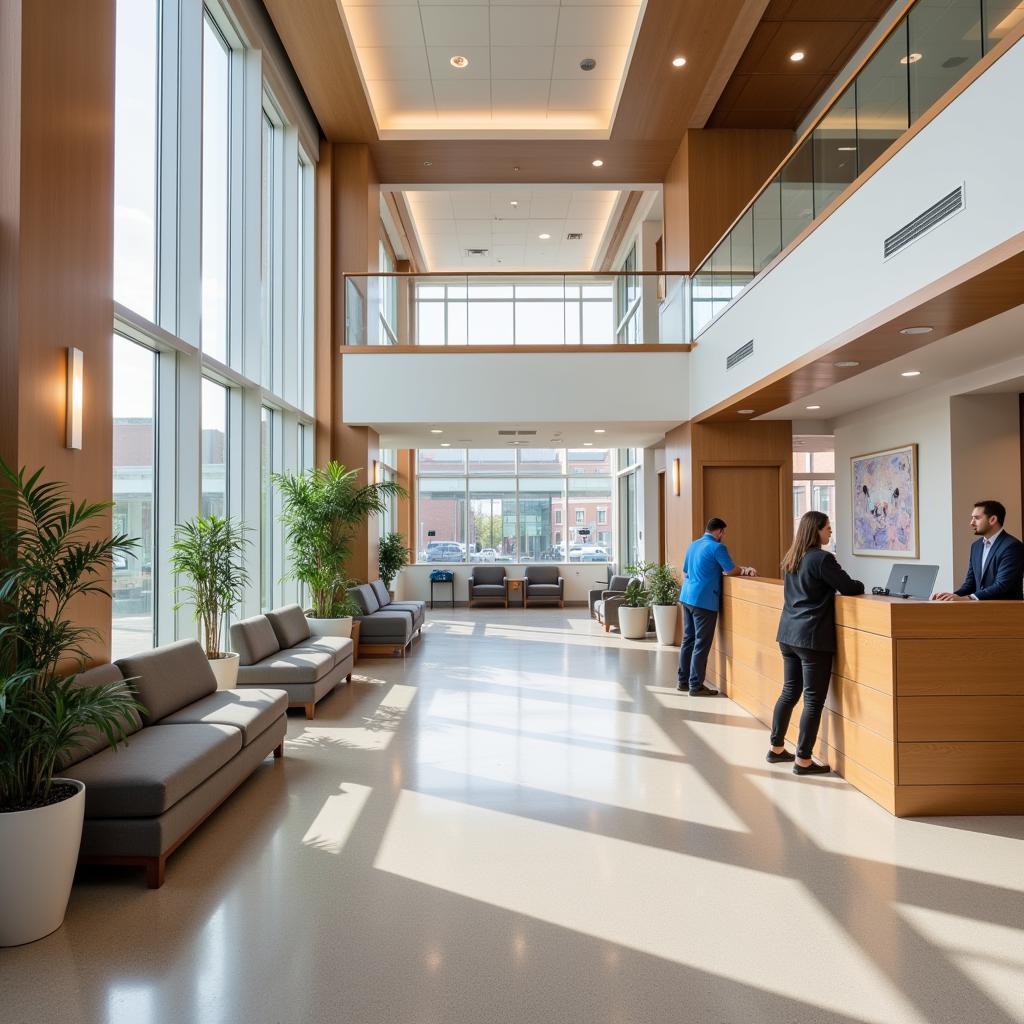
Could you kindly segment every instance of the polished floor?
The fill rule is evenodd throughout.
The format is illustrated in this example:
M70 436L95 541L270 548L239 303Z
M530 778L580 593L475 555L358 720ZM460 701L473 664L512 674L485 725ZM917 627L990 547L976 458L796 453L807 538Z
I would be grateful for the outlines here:
M727 699L694 701L674 691L675 651L607 636L579 610L460 610L431 612L424 638L407 661L362 660L353 683L322 702L316 722L291 717L285 759L266 763L169 861L165 888L151 893L132 870L91 869L76 882L65 927L43 941L0 953L0 1018L7 1024L163 1024L307 1024L649 1024L761 1022L908 1024L1024 1022L1024 818L894 819L836 777L801 779L764 761L766 730Z

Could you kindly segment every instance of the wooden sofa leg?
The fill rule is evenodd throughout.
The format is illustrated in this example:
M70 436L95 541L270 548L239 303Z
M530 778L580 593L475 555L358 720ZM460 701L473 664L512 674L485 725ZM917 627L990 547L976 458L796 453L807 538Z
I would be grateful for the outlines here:
M280 759L283 755L283 741L279 744L273 749L273 755L275 759Z
M346 682L351 683L352 679L352 673L351 671L347 674L346 678Z
M304 705L305 716L307 720L313 720L315 717L315 703L308 703Z
M604 627L604 631L606 632L610 632L610 623L605 622Z
M146 882L148 888L153 889L158 889L164 884L165 876L166 856L160 856L158 857L146 858L145 862Z

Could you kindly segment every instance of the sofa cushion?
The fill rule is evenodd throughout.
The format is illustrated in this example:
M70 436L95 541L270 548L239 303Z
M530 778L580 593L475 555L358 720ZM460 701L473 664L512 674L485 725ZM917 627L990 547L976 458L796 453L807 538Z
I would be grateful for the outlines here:
M335 666L335 655L331 652L297 648L292 650L282 651L265 659L256 665L239 668L239 681L246 686L254 685L272 687L277 683L283 684L294 683L312 684L326 676Z
M353 649L353 641L349 638L333 636L319 636L310 638L306 641L292 648L290 652L310 651L321 653L331 653L335 665L339 664L351 657Z
M85 815L89 818L117 818L154 817L160 815L205 781L242 749L242 732L233 726L214 724L155 725L141 730L133 736L129 744L116 751L103 751L67 769L67 776L83 782L86 787Z
M109 746L106 737L95 727L89 727L83 732L78 745L59 760L57 769L62 770L87 758ZM116 664L104 664L77 674L73 684L75 688L86 688L107 685L124 679ZM124 729L125 735L130 736L142 728L142 722L139 713L133 709L130 713L132 723L126 727L122 719L119 723Z
M272 627L280 648L284 649L295 646L309 638L311 634L308 621L301 607L295 604L268 612L266 616ZM274 652L267 652L266 656Z
M360 610L361 615L371 615L381 607L372 588L367 583L350 589L348 592L353 599Z
M561 592L560 586L556 584L537 584L531 583L528 592L529 597L533 598L542 597L559 597Z
M182 640L120 659L115 663L125 677L139 677L135 682L139 701L143 704L142 721L147 726L200 698L216 691L217 687L216 679L202 648L196 640Z
M241 730L244 747L267 729L277 718L286 713L288 702L288 694L282 690L246 688L218 691L187 706L161 720L160 727L181 724L214 724L232 727Z
M409 638L413 632L411 615L407 612L401 611L393 611L389 609L380 612L361 620L360 642L378 638L397 639L405 640Z
M387 588L381 580L375 580L370 585L378 602L380 608L384 608L392 603L391 597Z
M478 565L473 568L471 577L471 581L474 586L482 585L495 586L493 585L503 586L506 575L506 570L504 566L486 566Z
M253 665L277 652L281 646L276 633L268 618L262 614L231 624L230 630L231 642L234 649L240 656L240 666Z
M473 586L471 595L475 598L487 597L504 598L506 590L505 586L489 584L478 584Z

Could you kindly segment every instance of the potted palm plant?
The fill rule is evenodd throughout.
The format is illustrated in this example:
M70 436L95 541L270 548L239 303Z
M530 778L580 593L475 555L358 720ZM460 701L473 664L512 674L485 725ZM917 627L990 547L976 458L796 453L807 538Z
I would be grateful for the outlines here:
M404 496L406 491L392 481L362 485L358 480L358 470L350 470L334 460L324 468L313 468L304 472L274 474L273 480L281 495L283 508L281 517L290 553L289 577L307 586L312 607L307 613L311 632L317 635L351 636L353 605L346 592L351 584L347 571L355 533L371 516L383 515L386 510L386 497Z
M645 562L627 566L627 572L633 576L627 585L618 614L620 633L626 639L643 639L646 635L650 617L650 595L647 584L647 574L652 567L650 563Z
M237 680L239 655L222 650L222 634L226 617L239 606L249 585L249 577L243 563L248 528L235 519L212 515L197 517L176 527L171 553L171 567L174 573L186 580L176 587L176 594L183 594L189 599L176 605L176 610L186 604L191 604L197 621L201 626L201 640L220 689L231 689Z
M675 645L678 616L679 582L673 566L667 563L654 565L647 574L647 584L655 622L655 627L658 644Z
M84 664L88 646L100 640L96 630L72 621L66 612L71 601L98 596L111 600L103 579L115 552L130 552L137 542L122 535L102 536L112 503L73 502L62 483L41 482L42 469L28 477L25 468L16 473L0 461L0 863L0 946L19 945L42 937L59 927L65 915L80 844L84 812L84 784L59 777L59 771L78 747L99 735L116 748L140 709L130 682L122 681L99 686L79 686L73 671Z
M380 541L378 556L378 566L380 578L390 593L394 596L392 589L393 583L398 574L408 563L409 550L400 533L391 532Z

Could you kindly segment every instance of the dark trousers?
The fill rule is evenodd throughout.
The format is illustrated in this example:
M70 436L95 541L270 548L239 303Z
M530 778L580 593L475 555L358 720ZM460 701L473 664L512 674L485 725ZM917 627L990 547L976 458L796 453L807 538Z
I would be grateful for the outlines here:
M683 604L684 638L681 646L677 677L679 686L687 685L690 691L699 690L704 683L707 663L712 644L718 616L718 612Z
M774 708L772 724L771 742L773 746L783 746L793 710L803 694L803 704L796 755L801 758L810 758L818 734L822 712L829 689L834 652L816 650L779 643L784 665L784 680L782 692Z

